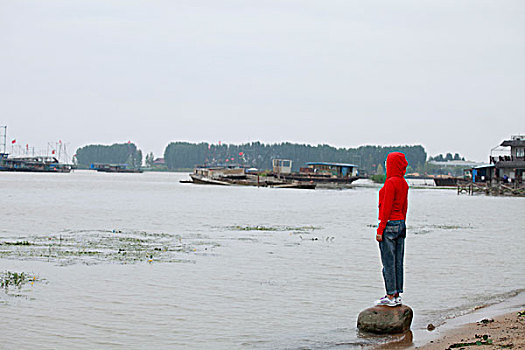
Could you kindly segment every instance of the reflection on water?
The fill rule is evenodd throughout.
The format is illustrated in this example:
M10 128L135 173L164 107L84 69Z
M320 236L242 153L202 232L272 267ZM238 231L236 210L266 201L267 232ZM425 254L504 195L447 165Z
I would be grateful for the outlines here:
M355 325L358 313L384 294L377 246L374 238L378 187L366 186L343 191L213 187L177 183L186 174L104 174L79 171L71 174L0 174L2 225L0 229L0 259L3 271L16 271L38 276L47 282L24 286L22 298L0 292L0 309L4 316L0 322L3 344L6 348L28 347L35 344L53 348L66 348L73 342L87 347L241 348L340 349L380 343L386 339L358 337ZM428 323L439 324L445 319L509 297L525 286L523 251L525 245L523 199L476 196L457 196L455 191L436 189L415 189L410 192L407 241L405 302L415 310L413 329L424 329Z

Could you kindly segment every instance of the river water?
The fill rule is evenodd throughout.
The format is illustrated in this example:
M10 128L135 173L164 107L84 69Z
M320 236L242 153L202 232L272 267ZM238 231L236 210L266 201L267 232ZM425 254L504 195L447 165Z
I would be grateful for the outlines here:
M178 183L188 175L174 173L113 174L78 171L70 174L28 174L0 173L1 205L0 252L0 272L25 272L36 279L0 291L0 348L124 348L229 349L347 349L383 340L359 335L355 326L358 313L384 294L377 244L374 239L377 211L378 186L358 186L345 190L304 190L206 186ZM524 199L459 195L453 190L415 188L410 190L407 226L405 285L404 301L415 310L413 329L423 329L431 322L436 325L480 306L502 301L525 289L525 238Z

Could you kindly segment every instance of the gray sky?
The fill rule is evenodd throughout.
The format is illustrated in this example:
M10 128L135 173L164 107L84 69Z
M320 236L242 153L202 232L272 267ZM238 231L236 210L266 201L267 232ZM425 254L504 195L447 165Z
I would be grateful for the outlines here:
M134 142L144 151L160 156L168 143L175 140L238 143L250 141L276 142L325 143L340 147L355 147L365 144L423 144L430 155L445 152L459 152L468 159L486 161L491 148L513 134L525 133L525 1L441 0L361 0L142 0L58 0L34 1L0 0L0 124L8 124L8 137L43 149L49 141L63 140L72 149L90 143Z

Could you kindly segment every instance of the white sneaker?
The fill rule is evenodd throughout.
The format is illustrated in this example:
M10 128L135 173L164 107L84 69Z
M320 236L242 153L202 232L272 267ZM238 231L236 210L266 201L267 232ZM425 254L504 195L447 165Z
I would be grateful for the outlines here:
M397 304L398 305L402 305L402 300L401 296L397 296L399 297L395 297L394 299Z
M386 295L375 302L375 305L381 305L393 307L398 305L397 301L396 303L396 298L392 299L389 299Z

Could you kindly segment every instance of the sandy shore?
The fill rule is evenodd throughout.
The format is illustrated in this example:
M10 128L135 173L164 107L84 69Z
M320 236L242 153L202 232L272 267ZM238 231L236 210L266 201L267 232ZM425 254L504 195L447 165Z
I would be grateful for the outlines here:
M525 349L525 310L519 312L513 312L493 318L486 318L477 322L465 325L456 329L450 330L445 333L439 338L428 344L414 348L424 350L465 349L475 349L481 345L483 350L496 349Z

